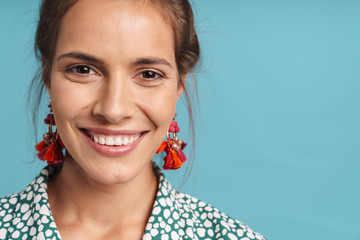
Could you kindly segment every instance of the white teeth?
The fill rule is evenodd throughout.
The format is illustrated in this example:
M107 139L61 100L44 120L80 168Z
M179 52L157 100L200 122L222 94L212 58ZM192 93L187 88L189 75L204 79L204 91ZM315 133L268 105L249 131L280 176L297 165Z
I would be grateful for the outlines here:
M106 142L104 137L99 137L99 144L100 144L104 145Z
M114 145L114 139L111 137L107 137L106 140L106 145L110 145L110 146Z
M140 134L136 136L130 136L132 137L126 136L93 136L93 141L96 143L103 145L114 146L114 145L118 146L131 144L132 143L138 139L141 135Z
M116 137L114 143L114 144L119 146L122 145L122 139L120 137Z

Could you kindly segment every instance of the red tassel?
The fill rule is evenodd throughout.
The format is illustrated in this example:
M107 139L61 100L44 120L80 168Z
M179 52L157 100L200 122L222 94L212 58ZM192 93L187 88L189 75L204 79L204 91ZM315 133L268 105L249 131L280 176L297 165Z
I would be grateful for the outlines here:
M64 148L64 146L56 130L53 132L52 126L55 126L55 120L54 116L52 112L52 109L51 100L48 106L50 108L50 112L44 120L44 123L48 125L48 132L43 135L44 140L38 143L35 147L38 152L37 155L38 158L43 161L47 161L48 164L57 164L64 161L64 157L62 149Z
M38 152L37 156L40 160L45 161L44 157L49 148L49 146L46 147L40 151Z
M177 154L180 159L182 163L185 163L187 159L186 155L180 150L177 152Z
M166 170L174 170L180 168L183 164L182 160L180 158L176 152L175 150L171 150L168 148L166 148L167 155L163 158L164 162L163 169Z
M43 157L44 161L45 159L49 165L57 164L63 162L64 160L64 155L63 155L61 143L57 140L56 140L51 143L51 144Z
M166 170L171 170L172 168L172 155L168 149L167 147L166 149L167 155L165 156L163 160L164 160L164 162L163 169Z
M49 160L51 163L54 159L54 142L52 142L48 149L43 158L49 163Z
M40 152L41 151L47 147L47 145L44 140L40 142L35 146L36 150Z
M62 150L61 142L57 140L56 142L55 140L54 147L54 153L53 160L54 164L56 164L62 162L63 162L64 158L64 156Z
M50 145L47 145L44 140L38 143L35 147L38 152L37 155L38 158L43 161L47 161L47 163L51 165L60 163L64 161L64 156L62 150L63 149L61 140L57 139L54 139L51 143Z
M158 154L162 152L168 145L169 144L165 141L163 141L158 149L156 153Z
M165 150L166 154L167 155L163 158L164 162L163 169L166 170L176 169L180 168L187 159L186 155L181 151L186 147L184 146L188 145L181 140L177 138L177 134L180 130L178 124L175 120L175 118L174 118L170 125L167 135L167 141L163 141L157 151L158 154ZM172 133L172 137L171 139L171 134L169 133Z

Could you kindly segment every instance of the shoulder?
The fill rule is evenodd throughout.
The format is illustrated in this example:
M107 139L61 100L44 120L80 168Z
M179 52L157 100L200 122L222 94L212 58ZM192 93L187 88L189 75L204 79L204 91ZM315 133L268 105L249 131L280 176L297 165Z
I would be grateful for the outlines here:
M52 217L47 199L47 182L49 174L48 168L44 168L40 173L23 191L0 198L0 239L30 239L28 238L45 239L44 234L51 239L59 235Z
M22 228L24 224L19 222L21 222L21 218L19 218L19 214L26 209L23 208L30 205L26 204L27 198L27 194L24 193L25 189L24 191L16 193L0 198L0 239L7 239L11 236L9 236L9 232L8 230L17 226ZM16 236L12 237L16 238ZM16 231L15 236L17 233Z
M7 227L10 223L13 218L18 216L18 213L23 213L30 209L29 208L31 203L32 198L33 200L34 191L33 187L34 187L35 180L33 180L24 190L16 193L5 196L0 198L0 222L2 223L1 227Z
M3 197L0 198L0 222L7 222L11 220L12 219L12 215L15 211L17 204L22 194L22 192L17 192L19 193L16 193Z
M204 240L220 239L227 240L248 240L252 239L259 240L265 240L262 235L253 231L252 229L241 222L230 217L213 206L187 194L176 191L160 171L158 192L154 203L153 210L148 222L143 240L153 239L161 236L162 240L172 239L173 240L187 239Z
M237 220L230 217L216 208L209 204L187 194L176 192L176 196L175 201L182 216L188 219L188 225L194 225L195 234L201 239L242 239L246 240L253 239L263 240L264 238L262 235L254 231L243 223Z

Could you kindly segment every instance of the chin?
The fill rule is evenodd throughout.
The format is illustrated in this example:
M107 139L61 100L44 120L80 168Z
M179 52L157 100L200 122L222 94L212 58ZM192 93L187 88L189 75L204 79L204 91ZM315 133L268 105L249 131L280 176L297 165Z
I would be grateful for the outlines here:
M138 177L144 176L148 174L153 174L152 167L152 162L151 158L145 162L138 161L134 161L134 159L140 159L138 158L133 158L123 157L120 159L112 159L101 157L97 157L96 159L88 158L84 158L88 160L84 163L84 161L76 161L71 157L66 161L64 162L64 166L67 171L74 171L78 172L73 174L81 175L85 179L90 182L105 185L124 184L128 183L132 181ZM144 159L144 156L141 158Z

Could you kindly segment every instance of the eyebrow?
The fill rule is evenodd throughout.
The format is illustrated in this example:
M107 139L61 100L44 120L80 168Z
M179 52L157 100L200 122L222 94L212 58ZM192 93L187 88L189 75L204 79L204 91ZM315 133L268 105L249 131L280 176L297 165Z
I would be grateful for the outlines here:
M91 55L79 52L71 52L60 55L56 60L60 60L64 58L72 58L81 60L88 61L104 65L105 61ZM172 69L173 69L173 67L169 62L162 58L154 57L147 57L143 58L138 58L131 62L130 64L134 66L141 65L163 65L167 66Z
M104 60L96 58L96 57L86 54L79 52L68 52L70 53L66 53L61 55L56 59L59 60L65 58L72 58L81 60L88 61L104 65Z
M147 57L145 58L139 58L134 60L134 61L130 64L135 66L138 65L165 65L173 69L173 67L169 62L162 58L154 57Z

